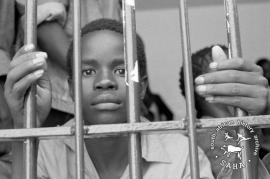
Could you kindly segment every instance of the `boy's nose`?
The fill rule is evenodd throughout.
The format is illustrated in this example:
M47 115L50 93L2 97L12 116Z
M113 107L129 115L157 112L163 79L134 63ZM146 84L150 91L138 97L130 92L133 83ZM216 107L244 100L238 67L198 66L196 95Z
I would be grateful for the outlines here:
M117 89L117 86L115 80L108 78L102 77L104 78L99 79L95 84L94 87L96 90L110 90Z

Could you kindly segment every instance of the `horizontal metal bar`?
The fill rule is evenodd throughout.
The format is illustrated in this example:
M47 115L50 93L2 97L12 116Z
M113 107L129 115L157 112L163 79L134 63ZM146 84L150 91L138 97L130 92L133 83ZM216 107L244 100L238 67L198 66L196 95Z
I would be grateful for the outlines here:
M11 138L15 139L37 137L48 137L55 136L53 137L60 136L70 136L74 135L75 131L76 130L72 127L48 127L44 128L30 128L12 129L8 129L0 130L0 138L3 139L7 139Z
M219 118L201 119L199 124L199 128L211 128L216 127L222 123L234 121L234 124L230 124L230 126L239 126L239 125L237 121L242 121L249 124L250 126L254 126L264 128L270 127L270 115L266 115L262 116L251 116L237 117Z
M179 120L181 121L157 122L146 122L127 124L129 123L121 124L114 124L98 125L84 126L84 133L85 137L92 137L90 138L98 137L102 137L110 135L139 132L167 131L172 130L180 130L180 132L186 133L184 119ZM7 141L22 140L22 138L37 137L41 139L47 138L51 138L63 136L73 136L75 133L75 127L67 127L52 127L42 128L20 129L8 129L0 130L0 141ZM237 126L241 125L236 121L242 121L252 126L260 127L262 128L266 127L270 127L270 115L263 116L250 116L242 117L220 118L200 119L197 125L197 131L199 132L203 129L214 128L222 124L230 122L230 125L231 126ZM235 122L233 123L231 121Z
M85 126L86 130L87 129L86 133L87 137L93 137L93 135L97 135L95 137L103 136L104 134L107 135L115 135L121 133L126 133L145 132L159 131L178 130L183 130L184 133L185 131L185 125L183 121L172 121L168 122L148 122L124 124L115 124L107 125Z
M113 135L121 133L143 132L152 131L161 131L182 129L183 130L185 129L183 121L171 121L169 122L148 122L146 123L118 124L98 125L84 126L84 131L85 137L97 137L109 135ZM50 127L46 128L42 128L24 129L8 129L0 130L0 141L7 141L17 139L15 140L20 140L23 138L35 137L42 138L48 138L64 136L71 136L75 134L75 127Z

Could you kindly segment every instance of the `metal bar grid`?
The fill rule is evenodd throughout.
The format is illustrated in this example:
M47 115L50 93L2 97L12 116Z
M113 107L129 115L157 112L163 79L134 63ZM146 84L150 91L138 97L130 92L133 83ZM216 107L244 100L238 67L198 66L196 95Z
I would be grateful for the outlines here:
M0 130L0 139L7 141L9 140L14 141L26 139L32 142L34 138L45 139L55 137L70 137L75 136L76 140L76 152L77 178L82 179L84 176L83 149L83 137L104 137L109 135L130 134L130 171L132 179L141 178L140 159L141 161L140 140L140 132L162 131L175 130L182 132L186 132L186 121L188 121L188 131L190 139L191 156L191 164L192 178L199 178L199 172L196 142L196 128L200 133L200 129L207 128L216 127L220 124L233 120L235 121L239 120L244 121L252 126L266 125L270 125L270 115L266 116L258 116L240 117L243 116L232 118L226 118L195 120L193 93L192 78L190 59L190 48L188 26L188 18L186 4L186 0L180 0L180 19L183 51L185 62L185 78L188 95L187 100L188 116L186 120L180 121L165 122L139 123L138 82L134 81L134 74L140 75L135 67L137 62L136 58L135 17L135 4L134 0L123 0L123 14L124 34L125 54L127 61L128 78L126 80L128 86L129 106L129 124L123 124L98 125L88 126L83 126L81 107L81 94L80 61L81 57L80 46L80 2L74 0L74 59L76 59L74 64L75 96L76 102L75 106L76 120L76 127L34 128L34 123L28 121L29 128L21 129L14 129ZM36 166L32 165L36 162L29 158L26 161L27 168L26 177L28 179L36 178ZM230 45L236 44L241 45L237 42L235 43L232 41L240 41L239 34L232 37ZM29 27L25 29L30 29L30 36L35 37L35 26ZM31 145L28 152L33 159L35 146ZM235 32L239 31L238 22L234 24L230 22L229 25L234 27L230 31L234 28ZM36 4L28 5L26 9L36 11ZM36 13L26 11L33 19ZM28 111L34 109L35 105L30 103ZM238 11L233 10L228 13L228 17L234 13ZM232 126L241 125L238 123L234 123ZM27 20L27 22L33 23L33 20ZM35 2L35 0L27 0L30 2ZM35 45L35 41L29 41ZM231 49L242 49L237 47Z
M145 122L141 123L121 124L114 124L98 125L84 126L84 138L93 138L104 137L112 135L131 133L135 133L139 132L141 133L148 132L169 131L176 130L183 133L186 133L186 125L184 121L185 119L180 120L182 121L157 122ZM0 130L0 141L20 141L26 138L32 137L36 137L40 139L49 139L61 137L71 137L75 135L75 131L74 127L46 127L42 128L22 129L4 129ZM266 115L264 116L258 116L238 117L218 118L214 118L198 120L197 127L197 131L199 132L205 129L215 128L226 123L230 123L230 126L237 126L241 125L238 121L244 122L254 127L270 127L270 115ZM236 121L235 123L231 123L232 121Z
M124 53L126 68L126 84L127 88L126 92L128 97L127 100L127 115L128 123L132 124L140 121L140 101L139 103L140 95L139 93L140 89L140 82L139 84L140 79L139 72L137 54L136 36L135 13L135 0L123 0L123 17L122 22L123 20L124 44ZM141 147L141 137L139 133L129 133L129 142L128 146L129 152L129 174L131 179L142 179L141 158L142 154Z

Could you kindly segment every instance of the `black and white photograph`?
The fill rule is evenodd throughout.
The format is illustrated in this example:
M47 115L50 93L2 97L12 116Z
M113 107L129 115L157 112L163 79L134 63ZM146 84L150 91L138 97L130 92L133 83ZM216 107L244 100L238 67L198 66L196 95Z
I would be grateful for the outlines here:
M270 0L0 0L0 179L270 179Z

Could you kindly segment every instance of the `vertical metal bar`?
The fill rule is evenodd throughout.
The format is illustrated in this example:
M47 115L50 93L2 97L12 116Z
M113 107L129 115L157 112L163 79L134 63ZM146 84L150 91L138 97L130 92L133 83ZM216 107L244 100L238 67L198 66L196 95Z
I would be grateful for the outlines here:
M76 154L76 175L77 179L84 179L84 148L83 144L84 140L83 138L84 136L82 112L82 87L81 66L81 5L79 0L73 0L74 7L74 11L73 18L74 18L73 25L73 41L74 39L73 54L73 70L74 90L75 108L76 132L75 136Z
M37 144L35 138L27 138L24 143L20 142L13 142L12 145L12 179L36 179L36 174ZM24 45L31 44L36 45L36 25L37 7L36 0L26 0L25 13L26 16L25 21L25 40ZM32 85L28 91L27 96L25 101L25 105L24 127L29 128L36 127L36 115L35 111L36 103L35 97L36 91L36 86Z
M199 179L199 171L198 152L197 145L196 126L195 122L196 118L195 111L194 99L194 95L193 76L192 71L190 43L188 15L188 10L186 6L186 0L180 0L179 6L180 20L181 37L182 53L183 57L184 75L185 86L186 96L186 102L187 114L186 114L188 122L189 145L190 153L190 163L191 175L192 179Z
M225 0L224 3L225 1L226 20L227 33L229 52L229 58L242 57L241 41L240 34L239 24L238 13L236 4L235 0ZM240 116L244 116L246 115L242 110L238 110Z
M242 57L241 41L240 34L239 24L238 13L236 2L235 0L225 0L226 21L227 33L228 40L229 54L229 58L233 58ZM246 167L242 168L241 169L241 176L239 176L239 178L246 179L252 179L257 178L257 162L258 160L256 158L256 162L249 163L250 160L253 159L251 150L249 150L251 146L249 145L248 141L244 141L246 142L240 143L240 146L244 148L243 152L241 154L243 164L244 163L246 163ZM238 108L236 110L236 116L239 117L246 116L247 114L246 112ZM238 131L236 131L244 136L245 136L249 135L247 131L244 127L239 127Z
M139 75L138 62L137 55L136 36L135 13L135 0L123 0L123 11L124 44L124 48L126 67L127 71L126 78L127 92L128 100L127 98L128 118L128 122L131 123L140 122L140 107L139 98L140 100L139 89L140 85L139 80L140 80ZM130 133L129 136L129 163L130 179L142 179L141 166L141 139L139 133Z
M25 178L28 179L36 179L37 177L37 140L34 138L29 138L25 140L24 150L25 152L24 164L25 162ZM35 0L27 0L26 5L26 17L25 38L25 44L34 44L35 48L36 47L37 37L36 31L37 25L37 20L36 22L37 14L37 1ZM36 86L37 85L33 84L30 89L25 103L26 108L25 109L25 127L28 128L32 128L36 127Z

